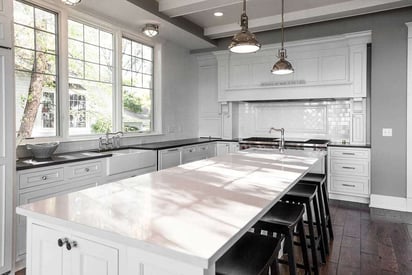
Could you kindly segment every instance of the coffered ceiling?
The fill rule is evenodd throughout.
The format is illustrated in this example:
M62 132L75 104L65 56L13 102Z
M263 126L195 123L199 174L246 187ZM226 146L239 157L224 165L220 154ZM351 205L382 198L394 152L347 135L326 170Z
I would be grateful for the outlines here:
M98 13L106 17L130 26L131 28L140 29L147 23L160 24L160 34L156 39L164 39L173 41L189 49L211 48L215 45L214 39L231 36L239 30L240 15L242 11L242 0L115 0L84 0L74 8L92 13ZM412 0L285 0L285 26L293 26L346 17L403 7L412 6ZM280 24L281 0L247 0L247 12L249 19L249 28L254 32L264 31L279 28ZM223 16L219 17L213 16L216 11L222 12Z

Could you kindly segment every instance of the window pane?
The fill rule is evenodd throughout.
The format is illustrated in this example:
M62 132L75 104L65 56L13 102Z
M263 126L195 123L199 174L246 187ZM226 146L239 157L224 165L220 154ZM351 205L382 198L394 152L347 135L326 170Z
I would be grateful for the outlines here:
M99 33L98 29L85 25L84 28L84 41L87 43L95 45L99 45Z
M34 27L34 9L31 5L27 5L18 1L14 1L14 19L15 23L17 23L28 26L33 27Z
M56 40L56 36L54 34L50 34L42 31L36 31L36 48L39 52L40 51L51 53L55 53Z
M83 60L84 58L83 43L78 41L69 39L68 44L69 57L72 58L79 59Z
M35 51L31 50L27 50L15 47L15 62L16 70L20 70L31 71L33 70L34 58Z
M84 30L84 42L78 41L69 46L69 56L75 56L78 60L69 59L69 74L70 114L69 135L79 135L100 134L108 131L112 131L112 113L113 73L113 43L112 34L102 31L97 28L72 21L73 26L78 30ZM85 49L83 55L80 49Z
M48 32L55 33L55 31L56 23L54 14L52 14L48 12L41 9L36 8L35 11L35 19L36 17L35 24L37 29L40 29Z
M81 41L83 41L83 24L81 24L71 20L68 20L68 37L74 39Z
M151 131L152 127L151 122L151 110L152 106L151 99L152 90L139 89L127 87L124 87L123 92L123 130L127 132L146 132Z
M84 45L85 49L85 61L96 63L99 63L99 49L98 47L86 44Z
M70 123L69 128L69 135L102 134L112 130L112 84L106 84L94 81L80 80L70 80L69 91L70 96L69 115L69 119Z
M57 83L57 53L56 49L57 39L57 29L55 25L57 18L56 14L36 7L30 3L15 1L14 8L15 52L15 75L16 97L16 118L17 134L25 138L34 137L40 137L57 136L57 129L58 115L56 109L58 96Z
M14 28L15 34L15 46L27 48L32 49L34 49L34 29L27 27L15 24Z
M123 37L122 44L123 53L122 58L122 64L123 68L122 73L123 95L123 112L122 121L123 131L128 132L149 132L153 130L152 96L153 94L152 84L153 80L153 56L152 58L153 49L150 47L129 39ZM145 55L145 50L148 57L144 59Z

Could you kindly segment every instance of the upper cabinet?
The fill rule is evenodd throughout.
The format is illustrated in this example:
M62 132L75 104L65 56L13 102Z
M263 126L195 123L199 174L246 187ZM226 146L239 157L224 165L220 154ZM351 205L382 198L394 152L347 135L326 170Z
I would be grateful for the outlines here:
M11 33L12 27L12 5L13 1L11 0L0 0L0 47L5 48L11 48L12 46L12 37Z
M366 97L367 67L367 44L371 42L371 31L362 32L308 40L297 41L286 44L288 59L294 66L295 73L283 76L273 75L270 71L277 59L276 54L280 45L272 45L264 47L258 52L253 54L233 54L228 51L220 51L214 53L218 61L218 101L244 101L325 98L357 98Z

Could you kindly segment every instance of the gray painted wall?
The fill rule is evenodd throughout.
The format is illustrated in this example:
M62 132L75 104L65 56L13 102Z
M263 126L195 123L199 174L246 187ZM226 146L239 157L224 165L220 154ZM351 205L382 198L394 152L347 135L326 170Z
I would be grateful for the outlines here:
M406 22L412 22L412 8L405 8L391 11L301 26L286 29L285 36L286 41L299 40L367 30L372 30L371 80L371 133L372 155L372 193L381 195L406 197L406 124L407 46L407 31ZM267 32L257 33L257 38L263 44L280 43L280 31L269 31ZM382 128L393 128L393 137L382 137ZM229 38L219 40L218 49L225 49L229 43Z

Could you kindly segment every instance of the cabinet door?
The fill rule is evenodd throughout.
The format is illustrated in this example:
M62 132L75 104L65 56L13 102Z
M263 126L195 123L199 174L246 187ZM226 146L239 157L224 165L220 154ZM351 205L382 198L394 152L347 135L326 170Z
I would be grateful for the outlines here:
M89 275L93 274L110 275L116 275L119 273L118 268L118 250L114 248L98 243L75 236L71 236L70 241L76 242L77 246L70 251L66 251L71 255L70 261L71 275Z
M10 48L12 47L12 36L11 31L12 27L12 23L13 7L12 9L13 1L11 0L0 0L0 46Z
M68 183L63 186L56 186L49 188L30 192L19 194L18 199L17 205L21 205L60 195L69 193L96 186L98 184L92 180L84 182L76 182ZM16 259L17 261L21 260L25 258L26 250L26 218L22 216L18 215L16 225L17 229L16 244Z
M14 117L14 108L15 104L14 99L13 81L12 66L12 55L11 50L0 49L0 222L0 275L11 270L11 261L12 249L11 245L12 235L12 216L13 210L12 203L15 167L14 162L15 150L14 141L15 137L14 122L12 118ZM11 1L1 2L4 6L0 6L0 8L6 8ZM11 12L9 9L7 12Z
M222 156L227 155L230 151L230 144L228 143L222 143L218 142L217 145L217 156Z
M177 166L181 164L181 152L179 148L174 148L166 150L160 151L159 152L159 165L158 170L166 169L172 167Z
M44 227L33 224L31 232L31 249L29 253L30 257L27 261L27 268L31 271L30 275L69 275L63 269L64 258L68 255L64 255L64 249L58 246L58 239L67 237L61 232Z

